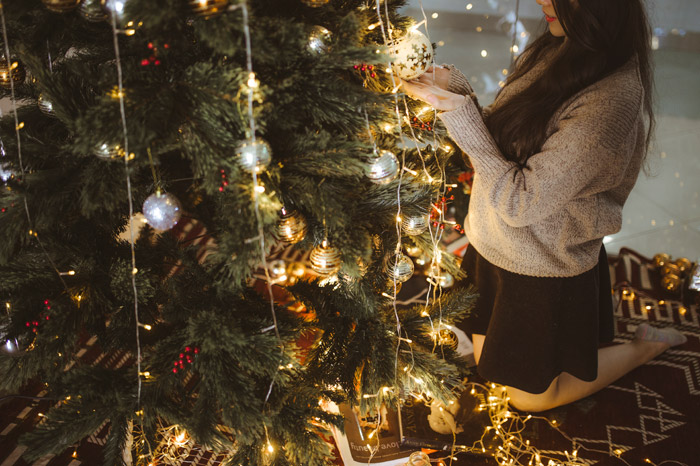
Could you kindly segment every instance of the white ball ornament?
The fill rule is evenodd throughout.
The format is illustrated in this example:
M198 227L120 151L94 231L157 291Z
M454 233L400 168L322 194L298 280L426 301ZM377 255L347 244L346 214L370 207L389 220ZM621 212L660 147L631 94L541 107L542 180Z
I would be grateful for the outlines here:
M146 199L143 205L143 213L149 225L156 230L161 231L165 231L170 229L176 225L181 216L181 206L179 200L171 194L167 193L154 193Z
M389 45L389 53L391 57L393 72L400 78L406 80L411 80L416 78L425 73L431 65L433 61L433 50L432 45L426 36L418 30L410 29L404 36L393 41Z
M249 140L242 143L237 150L237 160L240 166L245 170L252 173L254 171L258 173L262 172L268 166L271 161L271 150L269 144L264 140L260 138L256 138L255 141Z
M377 184L386 184L391 182L398 176L399 164L397 157L392 152L385 150L381 150L379 154L370 158L368 165L366 167L366 175L371 181Z

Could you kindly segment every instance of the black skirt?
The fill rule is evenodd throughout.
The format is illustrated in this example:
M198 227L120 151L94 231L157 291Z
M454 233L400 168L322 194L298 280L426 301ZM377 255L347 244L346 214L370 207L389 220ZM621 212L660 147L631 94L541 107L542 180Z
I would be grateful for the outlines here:
M544 392L559 374L566 372L584 381L596 380L598 365L597 352L600 344L611 342L614 336L613 310L609 272L605 248L601 247L598 264L592 269L578 276L561 278L535 277L512 273L487 262L470 244L461 265L467 276L461 285L474 284L479 295L472 313L457 326L468 334L486 335L477 370L480 375L489 381L517 388L533 394Z

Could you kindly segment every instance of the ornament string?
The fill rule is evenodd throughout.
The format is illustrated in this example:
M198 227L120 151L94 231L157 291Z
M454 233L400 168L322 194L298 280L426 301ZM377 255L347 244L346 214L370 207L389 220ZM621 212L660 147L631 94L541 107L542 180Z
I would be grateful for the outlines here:
M10 83L12 111L14 117L16 138L17 142L17 156L22 179L26 184L26 173L23 161L21 147L20 124L17 109L17 103L15 91L14 80L12 76L12 63L10 53L4 10L4 6L1 0L0 1L0 19L4 43L4 50L8 76ZM68 293L68 288L57 266L43 244L38 234L32 227L33 223L29 208L26 193L23 197L23 204L28 224L30 228L29 233L38 243L49 263L53 268L67 293ZM0 111L0 117L3 115Z
M123 77L118 36L120 31L117 27L117 22L115 10L114 0L109 0L109 5L112 12L110 15L117 74L119 103L121 122L123 135L124 155L125 173L126 179L129 210L129 219L133 218L134 213L131 180L129 172L129 145L125 106L123 86ZM134 229L131 220L129 223L130 245L131 261L131 282L134 300L135 331L137 356L136 354L138 386L137 387L137 413L141 412L140 408L142 385L142 372L141 368L142 360L140 340L140 327L138 299L138 292L136 282L136 275L138 271L136 264Z
M515 48L517 37L519 21L520 0L516 0L515 11L515 18L513 28L511 48L511 68L515 62L516 54Z
M390 57L388 63L394 101L394 106L400 139L403 147L399 172L399 180L397 188L397 209L396 220L397 242L394 258L394 264L397 265L400 257L402 244L401 239L401 190L403 179L403 169L405 166L405 146L402 128L402 123L398 103L398 98L396 94L398 89L392 68L392 62ZM396 321L397 337L397 343L395 363L395 378L398 378L398 364L402 338L401 336L402 328L397 306L398 283L395 272L393 275L393 292L392 303ZM386 12L387 17L388 37L381 12L381 0L376 0L376 10L384 42L386 46L395 47L389 40L391 33L388 11L388 6Z
M262 264L266 279L266 284L270 302L270 307L275 335L280 346L280 364L284 354L284 345L279 332L272 287L272 282L266 258L266 251L264 231L259 198L257 169L252 169L254 208L257 224L259 245ZM256 126L253 108L254 98L254 89L259 86L253 69L252 58L252 50L248 10L246 1L234 6L241 9L243 20L243 24L246 52L246 68L248 73L247 92L247 106L250 129L250 138L254 145L256 137ZM272 378L263 405L263 410L267 405L279 372L279 365ZM263 421L268 451L272 452L266 424Z

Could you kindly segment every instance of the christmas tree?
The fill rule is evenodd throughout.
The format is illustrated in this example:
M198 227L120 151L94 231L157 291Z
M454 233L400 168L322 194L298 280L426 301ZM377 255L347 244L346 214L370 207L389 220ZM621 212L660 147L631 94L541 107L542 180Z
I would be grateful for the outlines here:
M434 53L414 20L397 13L404 0L252 0L3 0L0 90L12 108L0 121L2 191L0 195L0 297L7 307L0 323L5 350L0 356L1 390L18 394L25 384L41 382L53 405L39 425L20 440L30 447L24 457L28 461L68 449L108 421L110 432L104 451L104 464L152 464L186 436L214 450L229 452L232 464L327 465L331 449L320 436L343 420L323 410L323 401L346 402L370 410L418 392L447 403L460 386L462 361L441 336L470 308L471 290L442 290L448 278L461 274L455 261L439 244L447 224L444 205L462 156L444 141L433 110L406 99L399 90L399 77L426 70ZM427 258L428 301L412 307L398 307L395 295L414 270L406 249ZM270 255L290 244L299 251L310 251L311 272L294 284L283 263L269 261ZM77 354L88 339L104 352L125 355L118 368L82 362ZM196 225L206 243L184 239L182 225Z

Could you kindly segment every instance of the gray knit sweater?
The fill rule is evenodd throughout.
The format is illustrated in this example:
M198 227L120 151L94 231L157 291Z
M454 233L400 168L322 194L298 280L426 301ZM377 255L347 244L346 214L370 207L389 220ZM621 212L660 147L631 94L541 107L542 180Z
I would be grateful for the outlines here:
M451 137L469 157L475 172L468 214L464 226L469 242L490 263L514 273L543 277L568 277L580 274L596 266L603 237L620 231L622 208L637 179L645 150L645 127L643 113L643 90L636 60L632 60L612 74L576 94L561 106L551 119L541 151L530 158L526 169L520 170L516 164L505 159L486 127L475 99L468 99L459 109L439 114ZM544 66L540 64L520 79L506 85L488 111L498 107L537 78ZM473 97L473 91L462 74L452 68L449 90Z

